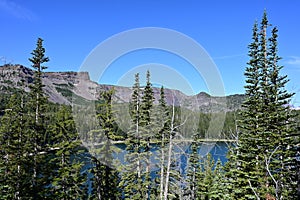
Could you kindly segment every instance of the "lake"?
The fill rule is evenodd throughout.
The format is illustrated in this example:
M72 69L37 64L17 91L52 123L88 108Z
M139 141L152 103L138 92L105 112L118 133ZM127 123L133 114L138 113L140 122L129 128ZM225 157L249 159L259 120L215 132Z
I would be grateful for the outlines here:
M205 157L209 152L211 154L216 163L219 158L221 162L223 164L227 162L226 154L227 156L228 148L228 143L224 142L203 142L199 147L198 153L201 157ZM188 158L192 151L190 146L192 145L184 143L186 144L182 144L174 145L173 150L174 160L175 158L176 163L180 165L182 170L184 170L187 164ZM126 145L121 143L122 144L115 144L116 147L118 147L119 151L118 153L113 155L114 158L119 160L121 164L122 165L126 165L125 158L127 153L126 149ZM153 166L152 171L156 171L155 166L158 162L157 158L159 151L160 146L155 144L152 144L150 149L151 153L150 159L151 163L151 166ZM167 147L166 150L168 150Z

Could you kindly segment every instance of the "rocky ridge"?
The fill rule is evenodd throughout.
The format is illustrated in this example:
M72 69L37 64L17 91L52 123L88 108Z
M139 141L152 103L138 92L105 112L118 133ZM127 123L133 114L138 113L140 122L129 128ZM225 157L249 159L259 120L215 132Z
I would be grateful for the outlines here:
M66 104L77 103L86 100L96 100L101 90L108 90L114 87L116 92L114 99L116 103L126 103L130 101L131 93L131 88L118 86L99 84L90 80L89 74L86 72L46 72L42 75L45 93L48 95L50 101L61 104ZM225 97L213 97L206 93L202 92L196 95L190 96L186 95L180 91L166 88L165 90L166 100L169 105L175 103L176 106L181 106L185 108L193 110L196 109L204 112L217 111L231 111L239 109L244 98L244 95L238 94ZM33 80L34 71L31 69L21 65L7 65L3 66L0 66L0 89L1 93L13 88L23 89L28 92L30 90L28 85L32 84ZM160 93L160 88L154 88L153 89L156 100L156 104Z

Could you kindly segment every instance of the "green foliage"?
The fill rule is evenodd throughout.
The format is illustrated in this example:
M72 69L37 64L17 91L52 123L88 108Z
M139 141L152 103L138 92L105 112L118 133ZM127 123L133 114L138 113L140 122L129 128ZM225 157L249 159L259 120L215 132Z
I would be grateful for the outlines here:
M139 74L135 74L135 83L133 87L133 91L130 106L131 120L131 124L129 132L128 131L126 142L125 140L127 154L125 159L126 161L126 165L124 169L123 168L122 179L120 185L123 189L125 199L148 199L150 191L150 163L149 159L150 155L150 136L147 128L150 124L151 109L153 101L153 95L150 82L150 75L151 74L147 73L147 85L144 91L144 95L145 96L141 97L141 89L139 81Z
M71 91L70 87L72 87L72 86L65 84L60 84L60 85L55 87L55 89L65 97L67 97L68 100L74 104L81 106L79 105L85 105L85 104L90 102L90 101L76 94Z
M101 92L97 112L97 117L99 124L100 130L98 131L97 140L100 143L97 147L90 150L92 154L92 165L91 173L93 174L92 183L92 188L91 195L92 199L108 199L106 200L113 199L111 200L118 199L122 196L118 187L119 181L119 175L118 171L114 167L119 165L113 157L113 154L116 154L116 148L111 142L119 138L116 134L116 124L112 108L112 98L114 94L114 90Z
M86 185L86 175L81 171L84 165L82 161L82 156L84 152L82 148L80 147L81 143L78 136L73 118L71 114L71 108L63 105L60 106L60 110L56 113L55 118L56 120L54 124L50 126L51 142L52 158L49 164L53 167L52 172L53 179L51 184L52 186L50 190L48 195L53 199L79 199L86 198L87 194Z
M286 91L287 76L280 76L281 67L277 62L281 59L277 54L277 27L273 28L268 39L267 35L268 21L265 12L260 27L255 23L253 29L252 42L249 46L249 61L245 72L246 80L246 98L239 113L235 112L227 112L223 129L208 136L208 130L212 118L217 123L224 123L221 119L222 113L208 113L209 108L200 108L200 111L194 111L174 106L168 106L165 99L164 88L161 88L158 105L154 105L154 95L148 70L146 86L141 88L138 73L135 77L135 82L129 106L130 122L125 125L128 132L124 133L115 121L115 110L128 104L112 105L113 90L101 92L99 100L90 102L70 92L73 84L55 84L58 92L67 97L69 101L78 104L73 110L78 112L74 114L70 106L51 104L44 95L42 79L46 67L42 65L50 60L45 55L43 40L39 38L30 60L35 71L30 93L11 88L11 80L4 80L0 100L1 119L0 124L0 199L144 199L264 199L269 196L279 199L296 199L297 182L299 186L299 163L296 158L299 151L300 123L299 111L292 111L286 106L293 95ZM229 160L224 167L219 159L216 163L210 154L200 158L198 151L202 138L232 138L237 142L229 146L228 156ZM179 135L188 138L193 136L191 147L192 152L188 158L186 174L183 174L180 145L175 142ZM123 167L114 167L122 165L113 156L118 153L114 141L124 141L127 153ZM155 181L149 176L153 169L151 157L151 141L159 148L155 156L156 163ZM231 97L226 100L231 109L236 107L245 96ZM89 154L82 146L81 141L89 141L91 148ZM73 117L82 122L77 131ZM18 85L24 86L22 80ZM208 94L203 98L211 98ZM181 124L186 117L186 122Z
M249 52L250 60L245 72L246 80L246 94L247 98L243 104L243 109L241 112L241 119L239 124L240 132L238 136L238 142L234 150L237 154L229 156L230 162L236 163L238 171L232 168L236 173L232 178L236 178L232 182L238 190L234 191L233 198L238 199L247 199L266 198L266 196L272 196L277 199L296 198L297 170L296 167L296 147L299 140L299 134L295 134L296 132L293 113L291 114L290 109L286 106L289 102L293 94L288 93L285 89L285 85L288 81L286 76L281 76L279 71L283 68L277 63L280 59L277 54L277 27L273 28L271 32L271 36L267 39L267 29L269 25L266 13L264 13L259 32L257 23L254 24L252 42L249 46Z
M87 194L85 187L86 182L85 177L87 176L81 173L82 163L78 157L83 152L80 150L80 144L71 114L70 108L62 106L62 109L58 111L58 106L47 101L43 91L42 77L43 63L50 60L44 56L45 50L42 45L42 40L38 39L37 45L36 49L32 52L33 57L29 59L32 63L35 69L34 80L29 95L22 91L13 91L9 101L4 108L4 115L1 119L0 134L0 141L1 145L0 154L0 171L1 169L0 180L1 198L10 199L72 199L83 199ZM6 103L7 99L3 98Z
M221 161L219 160L215 163L210 153L204 157L200 157L198 151L200 143L197 140L197 136L193 139L195 140L191 145L191 149L192 151L190 157L189 156L187 179L188 187L185 188L185 195L189 199L230 199L227 194L225 182L224 181L225 175Z
M0 168L2 172L0 175L1 185L2 188L1 193L9 199L19 198L28 196L27 195L28 186L24 180L29 180L27 179L31 177L28 171L28 159L31 159L27 149L28 145L27 133L28 127L26 127L26 120L24 104L20 96L12 95L8 104L4 115L1 120L0 134L1 156Z
M189 199L196 199L197 195L197 191L199 190L198 186L199 180L200 182L202 170L200 164L200 157L198 152L199 148L199 146L197 134L195 134L193 140L194 138L194 140L191 145L191 152L188 163L187 174L188 186L185 188L186 192L185 190L186 197L187 195Z
M48 167L46 163L48 160L47 155L40 153L46 151L47 145L47 137L46 133L47 127L47 116L45 115L47 107L47 99L44 93L43 89L42 76L43 70L48 67L43 66L43 63L48 62L49 58L45 56L45 49L43 46L43 40L39 37L36 46L32 53L32 58L29 58L29 60L32 64L32 66L35 70L33 84L29 86L31 90L29 94L28 111L28 120L30 128L29 138L28 138L30 145L30 155L32 155L31 166L32 164L32 172L30 193L34 198L38 198L45 195L44 193L47 192L43 189L50 183L47 177Z

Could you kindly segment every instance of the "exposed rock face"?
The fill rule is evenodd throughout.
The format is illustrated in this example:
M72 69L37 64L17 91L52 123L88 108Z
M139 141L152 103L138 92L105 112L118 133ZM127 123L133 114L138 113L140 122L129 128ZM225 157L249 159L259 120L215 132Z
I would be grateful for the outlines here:
M114 87L116 91L114 99L117 103L122 103L129 102L131 97L131 88L118 86L107 85L99 84L90 80L89 74L86 72L46 72L42 75L45 93L49 96L49 100L56 103L65 104L71 104L73 98L89 100L96 100L99 95L99 92L103 90L108 90ZM204 112L208 112L212 110L225 111L235 110L240 108L241 103L244 99L244 95L234 95L226 97L213 97L203 92L193 96L188 96L177 90L165 89L166 102L170 105L174 104L177 106L181 106L190 109L200 110ZM4 88L15 88L24 89L25 91L29 91L29 85L32 84L33 80L34 71L21 65L6 65L0 67L0 88L1 92L4 92ZM160 92L160 88L153 88L154 94L156 99L155 102L158 102Z

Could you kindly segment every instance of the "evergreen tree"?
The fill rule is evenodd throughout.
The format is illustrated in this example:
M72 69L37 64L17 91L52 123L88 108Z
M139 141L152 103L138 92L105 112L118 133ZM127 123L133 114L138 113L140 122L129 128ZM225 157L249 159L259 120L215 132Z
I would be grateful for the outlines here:
M219 159L216 164L210 152L206 157L201 157L198 152L199 146L198 142L194 141L191 146L191 151L192 149L191 155L189 161L189 165L187 177L188 182L189 186L186 190L185 195L190 199L204 200L209 199L231 199L227 197L226 198L226 194L224 178L225 174L223 170L222 164Z
M158 104L157 108L153 114L154 118L153 122L154 126L151 130L155 135L154 140L158 142L159 147L159 151L157 155L158 164L157 167L158 168L157 173L157 177L156 181L158 182L159 187L153 186L157 189L152 193L156 194L156 197L162 200L165 186L165 182L164 184L166 173L165 174L166 168L165 166L166 162L166 148L168 144L169 138L169 121L170 123L169 115L169 111L166 102L165 98L164 87L161 87L160 92L159 104Z
M190 155L188 162L187 179L188 185L185 192L186 196L188 196L189 199L196 199L198 188L199 176L200 175L202 170L200 164L200 157L198 152L199 148L199 143L198 139L199 137L198 135L200 134L194 134L193 141L190 147L191 148L191 152Z
M152 182L150 174L151 172L151 167L150 158L151 154L150 147L150 140L154 138L155 134L152 133L157 130L156 121L153 111L153 105L154 99L152 87L150 80L150 73L151 72L147 71L147 80L146 85L142 91L139 81L139 74L135 74L135 83L133 87L133 91L131 100L130 105L131 123L131 127L126 142L126 149L128 153L126 156L126 168L123 174L124 177L121 183L122 187L124 188L125 198L138 199L150 199L153 189L151 188Z
M144 87L142 99L141 104L141 114L142 112L141 119L141 125L144 126L149 125L151 121L151 117L154 99L152 85L150 79L150 71L147 71L146 78L146 86ZM146 138L150 138L149 136Z
M25 117L25 110L24 106L23 95L17 95L12 95L5 111L5 115L1 119L0 135L1 155L0 165L1 173L0 175L1 195L4 199L22 199L28 197L27 190L30 183L28 180L29 175L27 169L26 165L30 157L26 148L27 147L26 142L27 144L26 136L28 127L26 127Z
M260 33L256 24L254 25L253 34L253 41L249 46L249 53L250 59L245 73L247 86L245 86L247 98L243 105L244 109L241 112L240 129L241 131L236 149L237 155L230 158L236 162L237 166L235 186L239 190L235 191L234 198L243 199L249 199L264 198L272 196L278 199L296 197L296 186L297 182L296 171L296 146L299 141L299 136L296 132L293 120L293 116L287 106L292 95L285 90L285 86L288 81L286 76L279 76L282 66L278 65L279 58L277 54L277 27L273 28L271 38L267 38L268 19L265 11L261 22Z
M214 167L213 179L211 188L209 189L211 190L210 195L210 199L215 200L221 200L230 199L227 193L226 188L226 182L224 181L225 177L225 174L222 163L220 159L218 159L216 164Z
M3 127L3 130L11 132L9 138L13 139L8 143L7 154L10 151L16 154L11 157L16 160L11 160L9 168L11 168L6 170L13 170L16 175L11 176L7 180L11 179L11 180L15 179L15 191L11 191L11 198L22 199L20 198L33 199L37 199L44 195L45 189L50 184L48 176L46 176L47 161L50 161L45 158L45 148L46 144L45 140L46 136L46 125L44 119L46 100L43 93L42 72L45 68L41 64L50 60L44 56L45 50L42 45L42 39L39 38L38 40L36 49L32 53L33 57L29 59L32 63L33 68L36 69L34 76L34 80L29 97L29 102L24 102L24 93L21 92L21 98L15 96L12 100L14 106L8 104L10 112L6 119L11 121L13 116L13 121L16 125L10 124L12 127ZM19 176L18 181L15 176Z
M144 178L143 174L145 165L144 165L143 161L145 142L143 139L140 126L141 122L141 95L139 77L138 72L135 76L135 83L133 87L132 97L130 103L131 125L130 129L128 133L128 137L125 142L127 154L125 158L125 166L123 170L122 177L122 181L121 179L120 185L123 190L123 194L125 199L145 199L146 195L147 188L144 187Z
M286 92L285 86L288 81L287 76L280 76L280 70L284 67L277 64L280 58L277 54L278 51L277 46L278 29L274 27L271 32L272 36L268 39L269 43L267 55L268 55L268 83L273 86L263 88L263 91L268 91L270 102L265 105L268 114L264 117L267 119L268 126L267 126L269 134L266 143L269 143L269 147L266 151L264 158L265 163L265 167L268 173L269 179L268 185L271 189L270 190L276 198L288 198L292 197L296 198L297 178L297 169L296 167L297 163L296 159L297 151L297 146L299 143L299 133L297 133L294 119L295 117L290 110L289 105L290 99L294 94Z
M43 40L40 38L38 38L36 47L31 54L32 54L32 58L29 58L29 60L32 64L32 66L35 70L34 75L34 79L33 83L30 87L31 90L29 95L30 97L28 108L29 110L29 122L30 130L31 134L29 139L31 146L31 150L30 155L32 155L32 173L31 186L30 192L34 199L41 198L45 195L46 190L45 189L50 183L46 174L49 170L47 164L50 158L45 154L40 152L45 152L48 147L47 140L46 129L47 131L47 124L45 119L46 113L47 99L43 91L42 74L47 67L43 66L43 63L48 62L49 58L45 56L45 49L43 46Z
M210 153L207 156L200 159L200 168L201 172L199 172L198 179L198 189L196 195L197 195L196 199L210 199L212 184L213 186L213 173L214 161Z
M241 130L248 130L239 135L239 140L233 151L236 154L231 154L230 162L237 168L231 167L230 170L236 171L231 173L235 179L231 180L235 185L232 191L233 198L243 199L241 198L256 198L253 189L260 187L261 179L264 175L263 171L261 170L262 166L262 159L261 154L259 154L261 141L257 139L259 134L261 133L261 128L260 124L262 112L261 104L262 105L261 99L260 82L259 80L261 75L260 66L260 50L259 39L258 26L255 22L253 29L252 42L249 46L249 55L251 58L245 73L247 86L245 86L247 98L242 106L245 109L241 113L241 121L239 125Z
M238 174L238 172L240 168L240 164L237 159L238 153L238 148L237 150L238 144L236 143L230 143L227 148L228 148L227 154L228 162L225 163L223 168L224 170L224 185L225 183L224 190L225 190L224 194L227 199L232 199L236 198L236 196L240 195L242 190L242 187L235 187L239 185ZM238 134L235 139L238 143Z
M112 200L121 198L120 191L118 187L119 179L119 174L117 170L112 167L118 165L112 156L117 152L114 146L111 142L116 138L116 125L115 119L113 115L112 104L112 98L114 94L114 89L109 91L105 91L101 92L100 97L100 102L98 106L97 113L97 118L99 122L100 132L101 137L99 141L101 144L97 149L93 149L93 155L92 159L93 163L92 172L93 176L92 183L93 181L92 197L96 199Z
M146 85L143 91L143 94L141 102L141 116L140 122L141 128L142 138L145 143L143 147L144 160L146 169L145 170L144 175L144 179L143 183L147 189L146 194L146 199L149 199L151 192L151 179L150 175L151 169L150 165L151 165L150 157L152 154L150 150L151 146L150 145L150 140L154 138L155 134L155 126L153 116L153 107L154 97L153 92L152 85L150 81L150 71L147 71L146 78Z
M84 164L82 160L83 150L81 147L81 142L77 133L75 123L72 116L70 107L65 106L61 104L60 109L56 114L55 119L56 123L50 126L50 130L53 136L52 140L52 150L54 153L50 164L53 167L51 189L47 195L52 199L83 199L87 198L86 179L87 175L83 173Z

